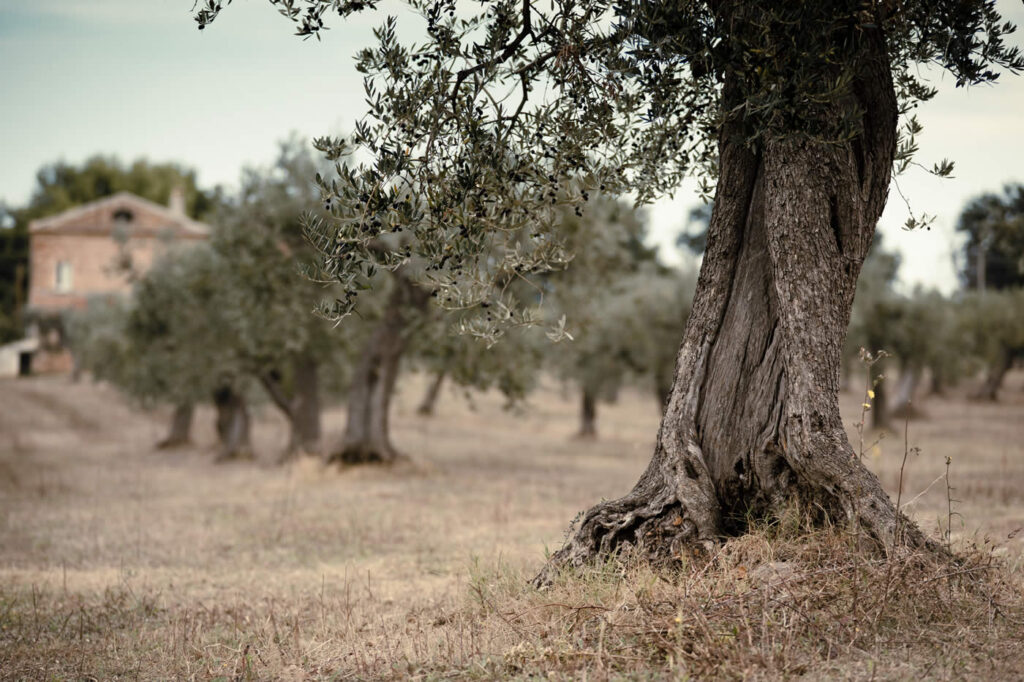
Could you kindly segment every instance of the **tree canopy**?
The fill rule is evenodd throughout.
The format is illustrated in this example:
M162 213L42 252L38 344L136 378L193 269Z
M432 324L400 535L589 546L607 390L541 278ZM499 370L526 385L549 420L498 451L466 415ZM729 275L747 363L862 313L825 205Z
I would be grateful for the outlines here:
M964 284L971 289L1024 287L1024 184L1006 186L1001 194L987 193L971 200L961 213L956 229L966 235L960 263L960 271Z
M1002 20L992 0L952 3L936 0L903 3L817 2L553 2L547 10L528 0L491 1L472 11L450 0L408 2L418 15L423 41L406 45L397 38L397 20L389 16L375 32L378 44L357 54L356 68L363 73L369 110L349 139L320 138L316 144L337 166L336 177L321 178L321 192L334 217L312 225L325 274L338 279L349 292L329 309L338 318L350 312L361 279L377 266L394 267L414 254L425 258L443 304L464 307L495 295L479 281L487 277L525 277L563 266L566 256L555 226L557 204L582 205L594 191L633 192L641 202L675 189L685 175L696 173L710 185L717 173L717 138L724 124L735 125L750 147L784 136L840 141L856 138L864 124L855 106L837 117L834 103L848 100L857 86L853 75L871 67L879 27L884 27L887 58L906 123L896 161L903 164L915 150L913 108L936 93L918 73L918 64L936 64L952 73L958 86L996 81L998 66L1015 71L1024 67L1019 49L1003 42L1015 28ZM331 20L378 8L375 0L271 0L302 36L320 38ZM195 12L199 28L208 28L231 1L205 0ZM380 235L394 230L413 236L401 249L385 251L369 247ZM498 335L502 326L530 321L515 309L511 317L493 321L487 334ZM933 170L948 174L949 164L942 161ZM358 148L370 160L363 162L351 155Z

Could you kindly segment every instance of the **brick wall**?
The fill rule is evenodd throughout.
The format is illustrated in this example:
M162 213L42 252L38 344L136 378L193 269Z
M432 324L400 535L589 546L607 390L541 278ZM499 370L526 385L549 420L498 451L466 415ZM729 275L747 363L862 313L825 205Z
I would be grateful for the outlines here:
M109 234L42 234L31 234L30 251L30 280L28 304L32 308L49 310L82 306L90 295L128 293L131 286L125 274L116 270L121 251L120 246ZM133 269L141 273L147 271L157 256L169 247L166 241L155 237L143 236L130 239L127 244ZM57 262L70 263L71 285L69 292L57 291Z

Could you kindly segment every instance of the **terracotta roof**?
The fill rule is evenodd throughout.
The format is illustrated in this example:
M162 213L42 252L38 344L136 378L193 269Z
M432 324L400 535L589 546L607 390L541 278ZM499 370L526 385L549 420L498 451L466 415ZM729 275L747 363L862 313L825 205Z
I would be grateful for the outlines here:
M62 233L110 233L117 229L125 229L132 235L171 233L181 237L206 237L210 231L209 226L172 211L167 207L148 200L128 192L121 192L68 210L62 213L29 222L29 232ZM115 216L126 211L131 215L130 220L119 219Z

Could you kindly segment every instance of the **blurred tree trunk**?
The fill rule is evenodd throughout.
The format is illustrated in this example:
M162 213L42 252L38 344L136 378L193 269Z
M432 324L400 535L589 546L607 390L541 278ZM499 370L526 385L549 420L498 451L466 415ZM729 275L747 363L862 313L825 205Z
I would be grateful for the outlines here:
M389 425L389 409L402 355L407 345L406 330L411 316L424 311L431 293L412 282L401 267L392 274L393 286L383 316L364 349L350 386L346 430L340 447L328 456L328 461L352 464L367 463L393 463L401 456L390 442Z
M435 374L435 375L428 386L427 390L417 410L417 414L423 416L432 416L435 411L436 404L442 385L447 373L447 368L443 368Z
M597 413L597 399L594 391L584 387L581 393L581 424L577 437L583 439L593 439L597 437L596 423Z
M321 405L319 389L319 364L312 356L300 355L293 359L290 386L286 386L279 371L267 372L260 376L260 380L271 399L289 422L289 440L285 450L278 460L284 462L302 452L315 453L319 451L321 435Z
M321 421L321 404L319 386L319 365L313 357L301 357L295 360L294 371L295 389L292 428L289 449L293 451L300 450L309 453L316 453L319 449L322 432Z
M995 401L998 399L998 393L1006 375L1012 367L1015 358L1012 350L1004 348L996 362L991 365L981 386L975 393L973 397L978 400Z
M912 363L905 363L901 370L893 406L891 412L891 416L899 418L912 418L920 414L913 403L914 396L920 383L922 371L920 367Z
M166 437L157 443L157 448L162 449L173 448L188 445L191 441L190 437L194 414L194 403L183 403L176 406L172 416L170 428Z
M216 458L218 462L237 459L253 459L251 443L251 420L244 398L231 386L225 386L215 390L213 399L217 414L216 429L220 443L220 452Z
M883 376L882 379L873 385L873 390L875 394L874 399L870 400L871 408L871 428L877 430L887 428L890 415L887 384L889 379ZM880 373L884 368L884 360L878 362L872 367ZM873 376L879 376L873 371L868 371L870 381Z
M858 276L885 203L896 146L897 103L881 36L864 35L877 53L863 62L863 76L852 85L863 120L862 133L851 141L829 144L797 135L768 141L755 150L746 145L741 121L725 123L719 143L719 176L709 233L692 312L678 354L676 377L650 465L629 494L591 508L535 581L543 585L560 566L576 566L625 546L637 547L653 560L671 561L708 552L720 538L745 532L749 519L779 518L796 506L806 518L820 524L839 523L856 529L857 536L880 550L898 543L921 547L927 542L919 530L898 512L876 478L855 455L844 428L838 401L841 357ZM743 101L730 101L730 80L724 84L724 111L737 109Z

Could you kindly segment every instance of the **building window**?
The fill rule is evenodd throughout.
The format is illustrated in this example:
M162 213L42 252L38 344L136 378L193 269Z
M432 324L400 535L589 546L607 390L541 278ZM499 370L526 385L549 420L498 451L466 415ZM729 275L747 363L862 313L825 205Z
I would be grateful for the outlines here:
M63 261L58 261L56 265L55 278L55 287L57 292L64 293L71 292L73 285L73 271L72 266L69 262Z

